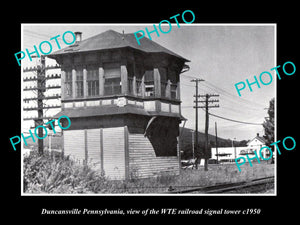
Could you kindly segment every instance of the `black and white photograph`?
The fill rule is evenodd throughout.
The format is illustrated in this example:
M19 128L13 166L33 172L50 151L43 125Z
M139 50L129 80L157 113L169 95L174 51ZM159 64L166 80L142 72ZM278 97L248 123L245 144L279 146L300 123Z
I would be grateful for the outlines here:
M151 2L127 3L113 2L113 6L103 2L62 2L50 4L44 7L45 3L33 6L33 2L28 2L6 18L3 17L3 67L7 68L3 74L2 123L3 156L1 185L4 209L2 213L10 222L42 223L47 222L64 223L112 222L116 219L124 223L128 216L130 223L143 220L172 223L214 223L214 219L227 223L246 221L258 223L285 218L293 219L299 208L293 203L297 196L298 155L297 150L297 62L296 51L297 41L296 6L286 2L265 5L252 2L235 4L213 2L206 5L197 3L198 7L192 7L186 3L158 4ZM9 12L17 7L7 7Z
M158 25L146 24L22 24L22 49L28 49L22 61L22 152L23 158L22 191L24 195L64 195L103 195L107 194L186 195L226 194L233 195L276 195L276 154L270 145L275 141L276 78L271 68L276 68L276 24L180 24L164 22ZM289 74L293 69L292 65L285 65ZM38 51L33 52L34 44Z

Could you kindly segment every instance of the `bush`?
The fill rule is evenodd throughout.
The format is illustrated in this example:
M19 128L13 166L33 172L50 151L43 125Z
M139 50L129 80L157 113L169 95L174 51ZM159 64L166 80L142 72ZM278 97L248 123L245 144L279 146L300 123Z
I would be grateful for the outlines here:
M35 151L32 154L24 159L23 171L24 173L23 181L24 193L83 193L96 192L101 189L101 185L105 185L105 178L89 168L89 167L77 164L73 161L68 158L54 158L47 152L44 153L44 155L40 156Z

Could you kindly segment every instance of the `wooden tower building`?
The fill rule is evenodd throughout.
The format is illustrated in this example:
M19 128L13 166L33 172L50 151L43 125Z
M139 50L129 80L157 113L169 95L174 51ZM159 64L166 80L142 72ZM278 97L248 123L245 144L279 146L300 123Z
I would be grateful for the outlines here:
M179 125L182 119L180 104L180 73L189 68L185 64L188 60L146 38L140 39L141 45L138 45L133 33L122 34L109 29L108 31L81 41L81 32L76 32L77 39L74 44L51 54L47 56L54 59L61 65L61 84L62 92L61 99L62 110L55 116L67 115L71 121L71 127L63 131L64 155L69 156L88 165L111 179L145 178L165 174L180 174L180 152L178 147Z

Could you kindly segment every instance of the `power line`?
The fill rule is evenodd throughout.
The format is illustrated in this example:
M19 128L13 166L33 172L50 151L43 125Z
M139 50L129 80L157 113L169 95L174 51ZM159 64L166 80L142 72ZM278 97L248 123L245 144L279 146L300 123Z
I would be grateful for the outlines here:
M27 30L25 29L23 30L25 35L29 35L33 36L33 35L37 36L41 36L40 39L41 37L45 38L49 38L49 35L44 34L35 32L33 31Z
M245 107L249 109L250 110L257 111L258 106L259 107L263 107L262 105L256 102L254 102L244 99L242 99L234 95L229 93L229 92L224 90L224 89L219 88L216 86L209 83L211 82L207 82L207 83L202 83L203 86L209 89L214 91L215 92L220 93L222 94L222 98L223 100L237 104L238 101L238 104L243 104L243 107ZM208 86L209 84L211 86ZM257 107L255 106L256 104L257 106ZM206 84L208 83L208 85Z
M241 98L237 97L239 96L234 95L228 91L219 87L208 81L204 82L206 83L202 83L202 85L208 88L217 92L221 92L223 95L223 96L225 95L231 98L233 97L237 99L237 100L241 102L255 105L259 105L261 107L265 107L262 104L245 99ZM188 75L184 75L183 78L191 78L193 79L197 77L195 77ZM210 85L212 87L209 87ZM207 86L208 84L209 86Z
M262 125L262 123L256 123L241 121L231 119L220 116L210 113L209 114L215 117L217 117L221 119L227 120L233 122L241 123L243 124L258 125ZM191 108L194 106L183 106L180 108ZM205 111L204 108L203 111Z
M259 105L262 107L266 107L261 104L256 102L255 102L245 99L241 98L236 95L232 94L229 92L215 85L208 81L206 83L211 86L221 91L224 96L224 94L230 97L233 97L237 99L246 103L249 103Z
M234 122L246 124L255 125L260 125L261 127L262 123L254 123L242 121L235 120L227 118L220 116L210 113L209 114L211 115L218 118Z

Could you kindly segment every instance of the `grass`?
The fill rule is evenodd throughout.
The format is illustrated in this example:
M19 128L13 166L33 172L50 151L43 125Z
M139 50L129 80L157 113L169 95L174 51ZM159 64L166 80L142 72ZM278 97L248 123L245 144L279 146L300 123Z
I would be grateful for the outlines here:
M274 175L274 164L268 164L265 162L253 164L253 168L246 164L242 165L242 170L240 173L235 164L224 164L218 165L214 164L210 164L206 172L202 166L197 170L182 170L180 175L176 176L167 175L167 174L156 177L141 179L134 179L126 181L114 181L106 179L104 175L99 174L87 167L78 164L69 159L57 157L55 159L46 152L43 156L39 156L35 153L24 159L24 174L23 179L24 193L45 193L68 194L93 194L97 193L101 194L114 193L122 194L133 193L161 193L166 192L170 187L178 189L196 186L207 186L225 182L229 183L234 182L245 181Z

